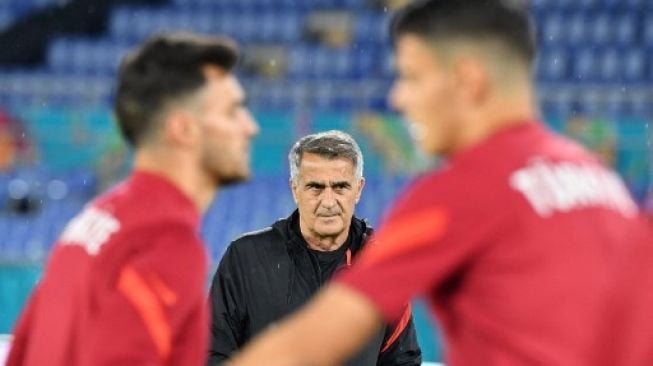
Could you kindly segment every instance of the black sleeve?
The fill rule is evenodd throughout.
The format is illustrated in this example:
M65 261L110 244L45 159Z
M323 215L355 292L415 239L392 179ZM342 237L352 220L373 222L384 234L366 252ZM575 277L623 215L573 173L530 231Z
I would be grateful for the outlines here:
M408 322L406 323L400 320L391 326L387 326L381 352L378 359L377 366L418 366L422 364L422 357L421 350L418 343L410 307L405 311L408 311Z
M219 364L229 358L241 346L244 332L245 316L241 310L245 309L242 305L241 293L238 287L237 273L234 269L235 254L231 244L223 257L214 276L209 297L211 316L209 355L207 365L211 366Z

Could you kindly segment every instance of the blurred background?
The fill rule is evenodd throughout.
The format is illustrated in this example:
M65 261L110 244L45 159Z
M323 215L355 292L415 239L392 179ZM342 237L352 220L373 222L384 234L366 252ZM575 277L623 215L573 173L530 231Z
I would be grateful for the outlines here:
M386 25L392 10L407 1L357 0L0 0L0 333L10 333L18 313L39 276L51 246L67 221L92 197L113 184L128 173L130 155L114 127L111 106L115 72L124 53L155 32L181 30L227 35L237 40L245 54L238 74L249 94L250 105L262 128L253 148L253 179L247 184L221 191L205 218L202 231L214 267L230 240L244 232L266 226L295 209L288 188L287 151L295 140L308 133L331 129L346 130L356 138L364 152L366 187L356 213L376 225L391 200L411 177L431 164L414 151L403 123L389 108L385 99L394 75ZM653 171L651 118L653 114L653 2L649 0L534 0L529 2L535 19L539 49L536 72L542 117L550 127L582 142L622 174L635 198L644 207L653 208L651 185ZM415 303L417 328L427 361L441 360L441 348L434 324L419 301Z

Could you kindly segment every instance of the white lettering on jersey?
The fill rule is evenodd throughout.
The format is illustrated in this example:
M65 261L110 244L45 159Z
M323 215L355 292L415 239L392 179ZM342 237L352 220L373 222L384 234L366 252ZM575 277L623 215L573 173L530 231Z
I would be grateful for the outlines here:
M549 216L556 212L564 212L587 207L604 207L615 210L626 216L633 216L637 214L638 210L622 181L617 174L598 165L580 164L568 162L553 163L540 158L535 158L525 167L514 172L510 178L510 186L524 195L538 215L545 217Z
M96 255L112 234L119 230L121 224L111 214L93 207L89 207L71 221L66 227L60 239L61 245L77 245L83 247L89 255Z

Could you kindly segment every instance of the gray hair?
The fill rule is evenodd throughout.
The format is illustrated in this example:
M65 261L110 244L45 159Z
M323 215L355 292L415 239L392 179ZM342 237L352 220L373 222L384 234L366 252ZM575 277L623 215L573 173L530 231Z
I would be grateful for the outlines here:
M290 179L296 181L298 177L300 164L304 153L312 153L329 159L344 158L351 160L353 164L355 177L359 180L363 175L363 165L364 163L362 153L356 141L348 134L344 132L336 130L329 131L312 134L303 137L294 144L290 151L288 156L290 171Z

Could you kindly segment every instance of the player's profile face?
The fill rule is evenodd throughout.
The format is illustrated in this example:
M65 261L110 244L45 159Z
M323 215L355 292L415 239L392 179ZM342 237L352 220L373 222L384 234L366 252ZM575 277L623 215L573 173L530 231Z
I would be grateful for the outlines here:
M353 215L355 206L360 196L364 183L364 178L355 178L355 169L351 160L344 158L329 159L315 154L304 153L301 160L297 181L291 181L293 194L298 207L302 227L306 228L316 237L336 237L348 229Z
M226 185L247 179L250 175L250 143L252 138L258 131L258 125L244 105L245 94L238 80L231 74L225 74L216 68L206 70L207 80L198 118L201 128L201 162L206 173L216 184Z
M452 94L453 81L446 69L434 54L431 46L417 36L408 34L400 36L397 42L395 58L397 71L397 78L390 94L390 102L403 116L409 122L412 135L417 145L427 154L445 154L451 150L457 127L454 116L456 112Z

